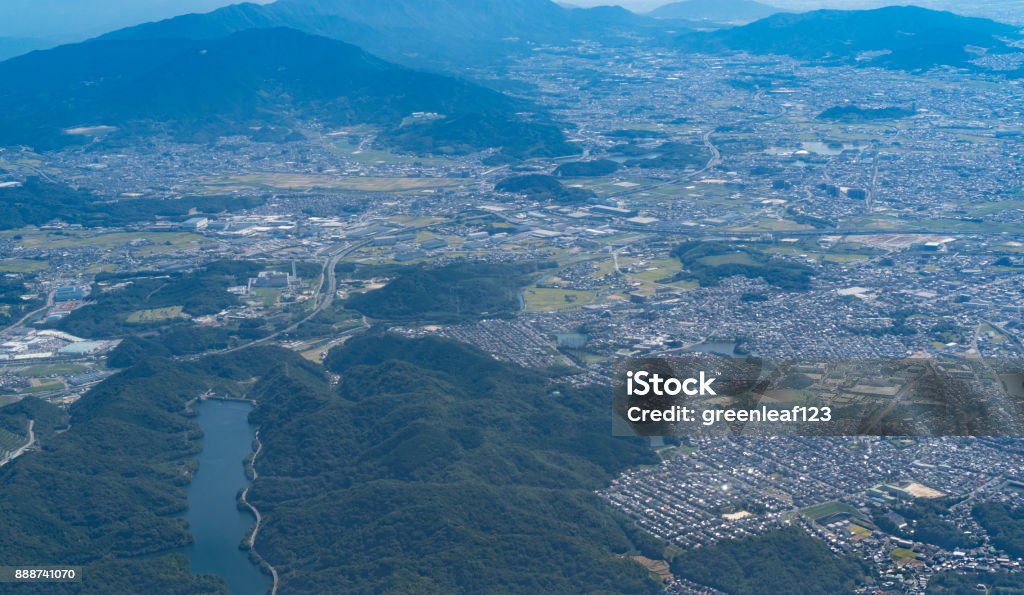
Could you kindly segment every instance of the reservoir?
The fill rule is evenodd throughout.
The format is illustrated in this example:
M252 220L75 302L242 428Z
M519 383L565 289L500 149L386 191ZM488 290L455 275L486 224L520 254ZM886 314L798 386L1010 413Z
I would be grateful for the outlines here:
M248 415L252 408L249 403L237 401L207 400L196 405L199 415L198 422L204 433L198 469L188 490L189 509L186 516L195 542L187 551L192 574L213 574L224 578L232 595L264 594L269 590L272 581L249 559L247 551L239 549L239 545L254 525L255 519L250 512L239 510L236 505L236 497L239 491L250 484L244 469L244 461L251 453L256 429L248 423Z

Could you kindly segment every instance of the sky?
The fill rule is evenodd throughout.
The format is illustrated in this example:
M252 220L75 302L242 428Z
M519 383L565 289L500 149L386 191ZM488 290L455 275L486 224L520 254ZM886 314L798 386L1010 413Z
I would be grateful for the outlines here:
M52 42L66 42L77 41L102 34L123 27L191 12L204 12L239 1L225 0L0 0L0 37L36 38ZM1024 0L759 0L789 10L808 10L818 8L867 8L896 3L910 3L1024 24ZM589 6L616 3L638 12L647 12L672 0L563 0L576 6ZM250 0L259 3L267 3L272 0Z
M0 37L34 38L57 42L78 41L124 27L192 12L206 12L216 8L239 2L228 0L0 0ZM266 3L270 0L254 0L258 3Z
M876 8L882 6L911 4L935 9L946 10L970 16L981 16L1018 24L1024 24L1024 0L757 0L763 3L793 11L801 11L825 8L836 9L861 9ZM637 12L647 12L674 0L566 0L566 2L578 6L593 6L611 3L618 4Z
M820 8L861 8L894 3L883 0L759 0L763 3L788 9L801 10ZM648 11L670 2L672 0L611 0L615 3L635 11L643 12ZM593 6L608 4L610 0L568 0L572 4L578 6Z

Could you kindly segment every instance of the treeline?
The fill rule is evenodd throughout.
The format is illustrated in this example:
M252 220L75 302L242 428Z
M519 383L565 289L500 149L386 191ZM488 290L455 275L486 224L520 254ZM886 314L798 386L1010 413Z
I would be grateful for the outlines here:
M797 527L790 527L767 534L734 540L725 540L711 546L684 552L671 562L673 574L733 595L758 595L764 593L802 595L853 593L864 577L864 569L858 560L836 556L822 543L809 536Z
M518 295L519 289L529 283L531 273L536 272L536 265L508 264L494 264L474 262L462 262L438 268L422 266L401 269L390 283L378 290L352 296L346 303L347 307L372 318L384 320L451 323L466 320L509 317L520 308Z
M1018 558L1024 556L1024 509L1010 507L1004 504L995 502L976 504L972 510L972 515L989 535L994 545L1013 557Z
M823 111L818 117L819 120L826 120L846 122L872 121L879 120L897 120L916 115L916 110L907 108L897 107L871 108L864 108L854 105L836 106Z
M161 219L184 220L196 212L210 214L251 209L265 202L265 198L247 197L209 196L186 197L179 199L141 199L106 201L100 199L91 193L36 178L29 178L20 186L0 188L0 229L15 229L30 225L42 225L55 220L91 227L115 227Z
M971 593L981 593L986 591L978 589L978 585L986 585L988 593L992 593L1001 595L1018 594L1024 591L1024 575L1017 573L995 572L977 572L959 573L951 571L937 573L928 581L927 594L932 595L959 595Z
M363 335L331 351L325 365L343 379L335 390L322 377L296 365L288 376L261 382L251 394L261 402L252 419L260 424L264 450L251 498L267 520L256 547L280 571L282 592L417 592L480 593L500 588L504 592L657 592L657 585L641 566L613 555L634 551L661 558L661 545L612 512L592 493L626 467L657 461L648 448L637 442L607 438L606 403L598 390L555 389L542 375L498 362L465 345L433 338L412 340L389 335Z
M947 518L950 508L961 500L957 498L948 497L933 499L919 499L893 507L893 511L912 522L912 526L902 531L892 525L883 514L873 515L879 526L888 532L948 550L967 549L978 546L981 540L976 536L967 535Z
M779 259L770 259L755 251L747 248L716 242L691 241L676 246L670 254L681 261L684 270L676 275L676 279L690 279L698 281L702 286L716 286L722 279L732 276L743 276L749 278L760 278L769 284L786 291L807 291L811 286L813 271L810 267L797 262ZM719 259L713 257L725 257Z

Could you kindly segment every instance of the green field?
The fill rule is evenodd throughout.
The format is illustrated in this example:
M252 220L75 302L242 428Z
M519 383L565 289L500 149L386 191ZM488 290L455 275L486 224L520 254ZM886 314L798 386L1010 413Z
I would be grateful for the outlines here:
M200 235L183 232L129 232L99 233L88 231L61 231L57 232L45 231L29 228L11 232L6 232L0 236L19 237L18 243L25 248L74 248L84 246L91 246L110 249L138 241L146 240L152 244L138 248L140 252L157 253L155 252L180 250L196 245L205 239Z
M523 291L523 295L526 302L526 310L532 312L552 312L570 309L593 303L597 297L593 292L531 287Z
M182 317L183 306L172 306L168 307L154 309L140 310L133 312L127 317L126 322L133 324L145 324L161 322Z
M630 277L644 281L653 283L658 282L671 277L681 271L681 264L678 259L669 258L652 261L647 268L652 269L631 273Z
M257 173L228 176L223 178L203 180L212 188L221 191L237 190L254 187L287 190L301 190L324 189L346 191L403 193L437 189L457 185L459 181L446 178L406 178L352 177L331 175L311 174Z
M18 391L24 394L30 394L47 392L64 389L66 384L59 380L43 380L36 383L33 381L34 385Z
M0 273L31 273L47 269L49 266L49 262L45 260L19 259L2 259L0 262Z
M894 548L891 553L892 557L897 560L901 560L906 561L915 560L918 554L912 550L904 548Z
M742 252L735 253L709 256L700 258L698 262L711 266L721 266L735 264L756 267L761 264L749 255L749 254Z
M23 377L36 378L41 378L55 376L65 376L79 374L87 370L87 366L76 364L43 364L27 367L17 372L16 374Z

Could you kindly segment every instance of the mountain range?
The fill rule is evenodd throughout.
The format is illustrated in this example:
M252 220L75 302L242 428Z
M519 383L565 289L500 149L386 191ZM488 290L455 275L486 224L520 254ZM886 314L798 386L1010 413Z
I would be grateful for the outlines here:
M54 44L81 41L120 28L144 22L163 19L189 12L205 12L230 4L232 0L4 0L0 5L0 36L27 37L51 40Z
M460 79L417 71L376 58L353 45L284 28L245 30L219 39L103 39L32 53L0 64L0 78L6 82L0 92L0 145L23 144L45 149L88 138L95 127L116 128L119 136L167 132L183 140L203 141L222 135L254 133L265 127L333 127L369 122L384 129L383 141L407 150L456 153L497 146L514 156L567 154L575 151L565 143L561 131L529 104Z
M649 16L660 19L692 21L709 21L715 23L747 23L768 17L779 12L780 9L752 0L684 0L662 6L649 13Z
M428 2L413 0L280 0L266 5L247 3L225 7L205 14L191 14L113 32L103 37L110 39L209 39L256 27L286 27L355 44L376 55L408 65L436 68L471 63L489 63L515 52L528 50L536 43L561 43L571 39L588 38L612 39L627 33L634 42L636 31L649 30L653 35L663 27L655 20L637 15L619 7L603 7L591 9L566 8L547 0L435 0Z
M709 32L684 33L677 40L677 46L683 50L697 52L744 51L756 54L778 54L806 60L879 66L907 70L920 70L940 66L966 67L974 59L985 53L1004 53L1018 51L1009 40L1020 39L1020 33L1016 27L985 19L967 17L910 6L901 6L862 11L822 10L799 14L777 14L745 26Z
M8 59L35 50L42 49L53 46L53 43L41 39L18 37L0 37L0 61Z

